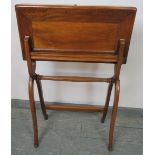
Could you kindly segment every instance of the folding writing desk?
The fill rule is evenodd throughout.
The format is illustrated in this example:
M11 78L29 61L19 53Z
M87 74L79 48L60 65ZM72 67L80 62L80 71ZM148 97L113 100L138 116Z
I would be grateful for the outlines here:
M104 122L108 109L113 84L115 85L114 98L110 127L109 134L109 140L108 149L112 151L113 134L118 106L120 87L120 81L119 77L121 68L121 65L126 63L127 59L132 30L136 13L136 8L132 7L121 7L99 6L68 6L46 5L21 5L15 5L19 32L23 59L27 61L27 64L29 76L29 80L28 85L30 106L32 115L34 135L34 146L38 148L38 133L36 111L33 93L34 81L36 81L40 100L41 107L45 121L48 117L46 110L62 110L103 112L101 122ZM72 105L57 105L53 104L49 105L45 105L42 91L41 80L69 81L74 82L105 82L109 83L105 105L105 107ZM36 61L52 61L75 62L105 63L114 64L114 75L109 78L86 77L68 76L46 76L35 73Z

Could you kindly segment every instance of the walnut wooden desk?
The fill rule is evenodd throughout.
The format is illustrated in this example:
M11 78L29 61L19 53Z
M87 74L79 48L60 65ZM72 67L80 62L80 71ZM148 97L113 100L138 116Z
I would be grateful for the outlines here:
M100 122L104 122L108 109L113 84L115 85L114 98L110 127L109 134L109 140L108 149L112 151L113 136L118 106L120 87L120 81L119 77L121 68L121 65L126 63L132 30L136 13L136 8L134 7L87 6L68 6L46 5L21 5L15 5L19 32L23 59L26 60L28 69L29 77L28 85L30 106L32 115L34 135L34 146L38 148L38 132L36 111L33 93L34 81L36 81L40 100L41 108L46 121L48 117L46 110L62 110L103 112L103 116ZM45 105L42 91L41 80L69 81L74 82L105 82L109 83L105 105L104 108L92 106L67 105ZM51 76L39 75L35 73L36 61L51 61L80 62L103 63L109 63L114 65L114 73L113 77L107 78L83 77L71 76Z

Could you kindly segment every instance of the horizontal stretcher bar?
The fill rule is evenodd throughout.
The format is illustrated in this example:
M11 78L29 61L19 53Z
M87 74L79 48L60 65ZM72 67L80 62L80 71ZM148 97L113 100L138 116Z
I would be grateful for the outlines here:
M81 111L96 112L103 112L104 111L104 107L99 106L85 105L78 105L64 104L59 104L61 105L57 104L53 104L49 105L46 105L46 109L51 110L55 110L70 111Z
M48 76L38 75L38 77L37 75L38 79L43 80L49 80L60 81L64 81L79 82L105 82L109 83L112 82L113 78L103 78L89 77L85 77L71 76Z

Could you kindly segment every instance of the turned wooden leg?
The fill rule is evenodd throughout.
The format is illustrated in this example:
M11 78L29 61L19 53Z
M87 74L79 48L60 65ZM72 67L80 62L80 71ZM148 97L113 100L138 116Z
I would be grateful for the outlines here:
M44 118L46 121L48 119L48 115L47 115L45 106L44 101L42 87L41 80L37 78L36 77L36 82L38 90L38 92L40 100L41 107Z
M38 147L38 129L37 124L36 109L34 99L34 95L33 91L34 87L33 89L34 85L33 87L34 83L34 79L30 77L29 78L28 88L29 92L29 99L31 111L32 117L33 126L34 136L34 147Z
M118 79L115 84L115 91L114 102L112 112L111 121L109 135L109 141L108 150L111 151L112 151L113 137L115 124L117 112L118 106L119 97L120 89L120 82Z
M107 113L109 105L110 98L113 85L113 82L112 82L110 83L109 84L107 94L106 101L103 114L101 119L101 123L104 123Z

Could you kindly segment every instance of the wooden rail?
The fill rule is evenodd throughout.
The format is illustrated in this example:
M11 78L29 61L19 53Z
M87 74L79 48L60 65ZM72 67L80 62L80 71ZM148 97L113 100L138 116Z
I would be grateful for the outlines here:
M46 109L51 110L56 110L71 111L81 111L96 112L103 112L104 111L104 107L102 106L103 107L99 106L85 105L78 105L64 104L52 104L50 105L46 105Z
M110 54L96 53L97 54L93 53L76 53L76 55L73 51L73 53L69 52L64 53L58 52L33 52L35 51L31 52L31 59L35 61L56 61L73 62L83 62L106 63L117 63L117 55L115 55L110 52Z
M85 77L71 76L49 76L37 75L38 79L43 80L49 80L60 81L64 81L79 82L105 82L109 83L114 79L112 78L103 78L89 77Z

